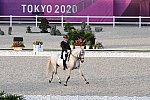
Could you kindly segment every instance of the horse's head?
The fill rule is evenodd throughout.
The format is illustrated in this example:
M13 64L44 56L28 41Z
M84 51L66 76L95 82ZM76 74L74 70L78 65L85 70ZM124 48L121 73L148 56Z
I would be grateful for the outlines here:
M80 48L76 48L78 49L74 49L72 52L73 56L74 56L83 63L84 61L84 53L85 55L84 49Z

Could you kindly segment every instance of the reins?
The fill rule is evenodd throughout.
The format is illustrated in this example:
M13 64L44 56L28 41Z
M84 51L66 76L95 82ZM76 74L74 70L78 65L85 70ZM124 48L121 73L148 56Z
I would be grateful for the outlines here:
M74 58L79 59L81 58L77 57L71 53L70 56L71 54Z
M76 56L72 54L72 52L69 54L71 55L75 58L77 59L81 59L81 57L76 57Z

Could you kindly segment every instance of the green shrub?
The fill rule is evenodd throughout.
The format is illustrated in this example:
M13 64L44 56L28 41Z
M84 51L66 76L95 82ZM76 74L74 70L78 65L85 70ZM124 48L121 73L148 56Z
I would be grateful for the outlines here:
M41 23L39 25L40 30L41 28L41 33L48 33L48 30L46 29L50 28L49 23L49 21L45 18L41 18Z
M19 96L14 94L7 94L3 91L1 91L0 94L0 100L23 100L23 96Z
M69 32L70 30L74 30L75 29L72 23L66 23L64 27L64 31Z
M88 42L88 41L92 41L95 37L93 33L89 32L91 33L87 33L84 35L84 39Z
M95 35L91 32L86 33L84 30L80 30L76 29L75 30L71 30L67 33L69 37L69 41L74 41L74 42L79 39L83 39L81 40L85 41L85 44L89 42L91 42L91 45L96 43L93 43L94 38L95 40Z

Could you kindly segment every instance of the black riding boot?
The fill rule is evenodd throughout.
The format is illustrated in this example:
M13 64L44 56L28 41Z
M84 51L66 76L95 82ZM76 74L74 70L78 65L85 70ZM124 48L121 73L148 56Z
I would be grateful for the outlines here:
M63 70L67 69L66 60L63 60Z

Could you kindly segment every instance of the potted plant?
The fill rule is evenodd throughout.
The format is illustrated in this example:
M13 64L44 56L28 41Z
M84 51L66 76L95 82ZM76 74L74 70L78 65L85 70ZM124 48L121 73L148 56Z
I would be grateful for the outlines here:
M90 49L91 42L89 41L87 42L86 43L86 49Z
M49 21L45 18L41 18L41 23L39 25L40 30L41 28L41 33L48 33L48 30L46 29L51 28L49 25Z
M73 29L74 30L75 29L72 23L66 23L64 27L64 31L67 32L68 32Z
M90 33L86 33L84 37L84 38L88 43L88 41L92 41L95 37L93 33L89 32Z
M70 48L73 49L74 49L74 41L72 39L70 42Z
M38 52L42 52L43 50L43 42L38 40L36 41L34 41L33 44L33 52L36 52L34 53Z
M93 33L91 32L86 32L85 30L81 30L75 29L76 30L71 30L67 33L69 37L70 42L72 39L74 41L74 45L76 46L80 46L81 48L81 45L83 49L84 48L86 44L87 45L90 46L87 48L91 47L91 45L95 44L95 37ZM94 39L94 43L93 41Z
M96 49L97 47L97 45L95 43L93 46L93 49Z
M102 42L97 41L96 44L96 49L104 48L102 44Z
M0 28L0 35L4 35L4 30L3 32Z
M27 33L31 33L32 32L31 29L33 27L28 26L26 32Z
M38 41L34 41L33 44L36 45L43 45L43 42L36 40Z

